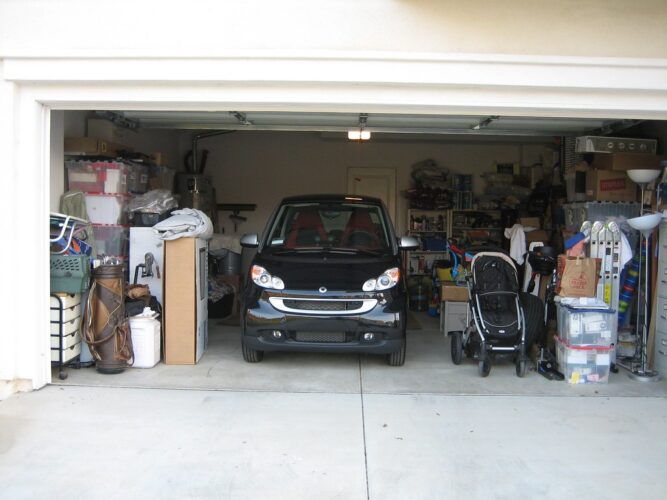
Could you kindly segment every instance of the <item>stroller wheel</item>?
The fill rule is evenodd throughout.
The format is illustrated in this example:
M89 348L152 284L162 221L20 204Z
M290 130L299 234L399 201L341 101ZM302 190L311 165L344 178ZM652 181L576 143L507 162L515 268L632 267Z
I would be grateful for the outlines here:
M519 357L519 358L516 362L516 372L517 376L522 378L526 375L527 367L527 360L523 357Z
M488 376L490 372L491 366L490 360L488 356L485 356L484 359L480 360L478 364L478 371L480 376L482 377L486 377Z
M451 355L452 361L455 365L459 365L462 361L463 349L462 334L458 331L452 332L451 339Z

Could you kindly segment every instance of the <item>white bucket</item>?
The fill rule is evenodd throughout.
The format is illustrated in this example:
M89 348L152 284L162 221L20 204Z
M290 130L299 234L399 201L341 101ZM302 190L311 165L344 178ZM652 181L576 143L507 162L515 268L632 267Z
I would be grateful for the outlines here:
M129 319L134 355L134 362L132 366L136 368L153 368L160 360L160 322L153 317L146 317L136 316Z

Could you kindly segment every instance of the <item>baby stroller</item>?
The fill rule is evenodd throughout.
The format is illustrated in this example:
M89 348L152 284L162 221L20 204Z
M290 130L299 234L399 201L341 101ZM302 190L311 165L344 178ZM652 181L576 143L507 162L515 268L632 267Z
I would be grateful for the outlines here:
M477 358L479 374L484 378L490 373L491 363L496 353L512 354L515 360L517 376L524 377L527 371L526 334L524 315L519 296L520 291L516 266L510 257L501 251L479 251L473 257L466 275L469 295L467 328L463 331L450 332L452 362L457 365L461 363L464 351L468 358Z

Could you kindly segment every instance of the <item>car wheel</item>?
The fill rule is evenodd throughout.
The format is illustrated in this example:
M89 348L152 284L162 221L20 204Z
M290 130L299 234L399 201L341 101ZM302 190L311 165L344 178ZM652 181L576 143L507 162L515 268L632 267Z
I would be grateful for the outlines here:
M390 366L403 366L405 361L406 349L406 340L404 339L399 350L393 353L387 354L387 361Z
M242 341L242 350L243 358L246 362L253 363L261 362L264 356L264 351L257 350L247 347Z

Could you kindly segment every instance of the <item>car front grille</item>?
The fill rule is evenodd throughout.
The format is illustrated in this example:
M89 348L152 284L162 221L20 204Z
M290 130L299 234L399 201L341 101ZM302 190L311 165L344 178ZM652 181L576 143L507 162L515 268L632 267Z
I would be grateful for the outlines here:
M362 301L332 301L320 300L316 301L310 300L290 300L288 299L283 302L288 308L309 311L345 311L356 310L362 307L363 303Z
M378 301L374 298L352 299L299 298L275 297L270 297L269 301L273 307L280 311L293 314L314 315L346 315L363 314L371 310L377 305Z
M301 342L333 343L340 343L345 342L346 338L345 332L295 332L295 340Z

